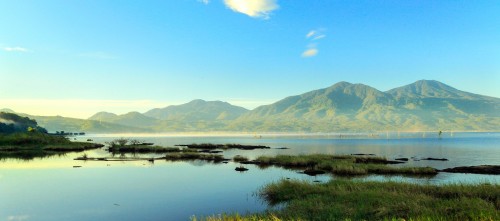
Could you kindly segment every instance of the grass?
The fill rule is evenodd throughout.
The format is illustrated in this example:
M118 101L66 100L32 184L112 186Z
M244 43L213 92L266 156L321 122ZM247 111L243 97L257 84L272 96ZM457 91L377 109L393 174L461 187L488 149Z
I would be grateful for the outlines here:
M499 220L500 198L500 186L487 184L473 185L465 185L457 184L438 186L391 182L369 182L338 180L334 180L324 184L313 184L305 182L284 180L265 186L260 192L261 197L272 205L286 203L285 207L275 214L283 219L294 218L299 218L307 220L337 220L348 219L359 220L363 219L370 220L392 219L439 220Z
M237 155L233 157L233 161L237 162L248 161L248 158L240 155Z
M128 153L162 153L179 152L184 151L179 148L175 147L168 147L156 146L136 145L126 145L124 146L119 146L109 147L109 152Z
M219 162L226 160L222 155L214 154L206 154L195 152L180 152L176 153L167 153L163 159L174 161L183 160L201 160Z
M59 144L69 144L73 143L64 137L60 136L55 136L43 133L35 132L17 132L19 133L5 134L0 134L0 146L25 146L38 145Z
M259 195L271 205L283 205L277 210L245 216L237 215L239 214L211 216L200 220L214 221L251 220L394 220L500 220L500 186L495 184L485 184L465 185L461 184L435 185L422 185L398 182L369 182L345 180L333 180L327 183L319 184L302 181L283 180L265 186L259 191Z
M392 162L382 157L366 156L339 155L317 154L313 154L311 155L300 155L296 156L288 155L278 155L273 157L263 156L258 157L255 161L256 164L265 167L271 165L282 167L289 169L310 169L323 170L332 174L341 175L356 175L379 174L391 174L414 175L434 175L438 172L436 169L429 167L391 167L387 165Z
M4 134L0 134L0 158L18 158L28 160L37 157L45 157L55 155L59 155L65 152L77 152L86 150L99 148L104 145L81 142L72 142L62 136L57 136L36 132L18 132L20 133Z
M183 146L194 149L205 149L209 150L220 149L239 149L244 150L263 149L269 149L271 148L267 146L257 145L252 145L232 144L217 144L205 143L197 144L193 143L195 144L177 145L175 146Z

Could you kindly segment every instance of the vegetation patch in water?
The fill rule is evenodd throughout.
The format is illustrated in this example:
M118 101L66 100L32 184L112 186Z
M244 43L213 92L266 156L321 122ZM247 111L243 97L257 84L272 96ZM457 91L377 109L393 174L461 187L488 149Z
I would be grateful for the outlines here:
M208 150L219 149L238 149L245 150L264 149L270 149L270 147L261 145L252 145L232 144L215 144L207 143L203 143L201 144L185 144L175 145L177 146L181 146L193 149L204 149Z
M0 134L0 158L9 158L32 159L36 157L45 157L55 155L59 155L65 152L78 152L87 150L100 148L105 145L83 142L73 142L62 136L57 136L39 132L16 132L18 133Z
M326 183L319 184L302 181L284 180L264 186L259 192L260 196L271 205L281 205L279 209L246 216L241 216L237 214L212 216L200 219L213 221L248 220L500 220L500 186L495 184L485 184L465 185L459 184L437 185L424 185L395 182L371 182L340 180L336 179Z
M273 157L265 156L258 157L253 163L264 167L270 165L282 167L289 169L311 169L324 171L338 175L355 175L378 174L391 174L414 175L434 175L438 172L436 169L429 167L391 167L386 164L392 164L392 162L383 157L365 156L341 155L315 154L310 155L300 155L296 156L290 155L278 155Z

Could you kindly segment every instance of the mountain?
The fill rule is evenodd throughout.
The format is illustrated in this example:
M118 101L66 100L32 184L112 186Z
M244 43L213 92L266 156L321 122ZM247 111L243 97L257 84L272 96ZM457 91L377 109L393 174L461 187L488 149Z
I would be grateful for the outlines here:
M88 120L101 121L105 121L105 122L109 119L113 119L118 117L119 116L113 113L106 112L102 111L104 112L99 112L88 118Z
M1 108L3 109L0 109L0 112L9 113L16 113L11 109L5 108Z
M30 118L34 120L36 124L44 128L49 132L53 133L57 131L76 132L99 133L112 133L135 132L152 132L152 130L150 129L139 128L134 126L128 126L117 124L92 120L79 119L75 118L71 118L59 116L40 116L32 115L21 113L17 113L9 109L6 109L20 116ZM5 108L0 112L5 112L6 108Z
M259 107L243 115L228 126L233 130L286 131L305 131L309 132L322 131L341 131L428 130L500 130L500 99L464 92L437 81L422 80L411 84L384 92L363 84L353 84L346 82L340 82L327 88L316 90L299 95L288 97L273 104Z
M164 108L158 108L148 111L143 115L150 117L162 120L189 121L189 122L198 121L232 120L237 118L248 111L248 110L242 107L232 105L226 102L218 101L206 101L199 99L180 105L174 105L168 106Z
M40 132L47 133L47 130L44 128L39 126L35 120L25 117L20 116L14 113L13 114L11 109L11 112L6 112L0 111L0 134L12 133L17 132L38 131Z
M157 124L158 120L144 115L138 112L131 112L121 115L117 115L112 113L104 112L99 112L87 119L102 122L106 122L133 127L137 127L146 128L151 127Z
M135 112L119 115L106 112L99 112L86 120L73 118L21 115L36 119L39 124L52 132L58 130L95 133L139 132L245 131L250 132L353 132L388 131L500 131L500 99L461 91L438 81L428 80L422 80L383 92L367 85L340 82L326 88L315 90L298 95L287 97L272 104L258 107L252 111L220 101L194 100L185 104L153 109L143 114Z

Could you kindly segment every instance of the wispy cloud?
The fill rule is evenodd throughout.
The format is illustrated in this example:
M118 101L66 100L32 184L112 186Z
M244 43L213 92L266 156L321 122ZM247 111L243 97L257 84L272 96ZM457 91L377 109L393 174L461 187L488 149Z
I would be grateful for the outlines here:
M319 49L314 48L310 48L306 50L302 53L302 57L312 57L317 55L319 51L317 50Z
M324 28L318 28L320 29L315 29L310 31L306 34L306 38L309 39L314 40L318 40L327 36L323 33L326 31Z
M98 51L96 52L90 52L78 54L78 56L83 57L98 59L106 60L115 59L119 58L111 54L104 52Z
M319 52L318 45L318 41L326 37L326 33L325 35L324 33L326 30L322 28L318 29L315 29L308 32L305 36L309 43L309 44L301 56L306 58L308 57L312 57L316 56Z
M206 5L210 3L210 0L198 0L198 2L200 2Z
M31 51L27 49L22 47L4 47L2 48L4 51L11 52L28 52Z
M27 215L11 215L13 216L8 216L7 219L9 221L24 221L29 219L29 216Z
M234 11L248 15L248 16L256 18L269 19L271 12L279 8L279 5L277 4L277 0L223 0L226 6Z

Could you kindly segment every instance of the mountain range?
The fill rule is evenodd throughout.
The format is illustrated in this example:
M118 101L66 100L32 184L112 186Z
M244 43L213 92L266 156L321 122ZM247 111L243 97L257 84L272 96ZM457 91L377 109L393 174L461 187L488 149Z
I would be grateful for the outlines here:
M194 100L185 104L152 109L144 113L135 112L119 115L102 111L87 119L80 119L57 117L28 116L37 120L39 124L49 130L81 131L101 133L124 132L172 132L205 131L282 132L338 132L383 131L434 131L438 130L467 131L500 131L500 99L461 91L438 81L428 80L421 80L414 83L383 92L367 85L339 82L329 87L285 98L269 105L265 105L249 110L220 101Z

